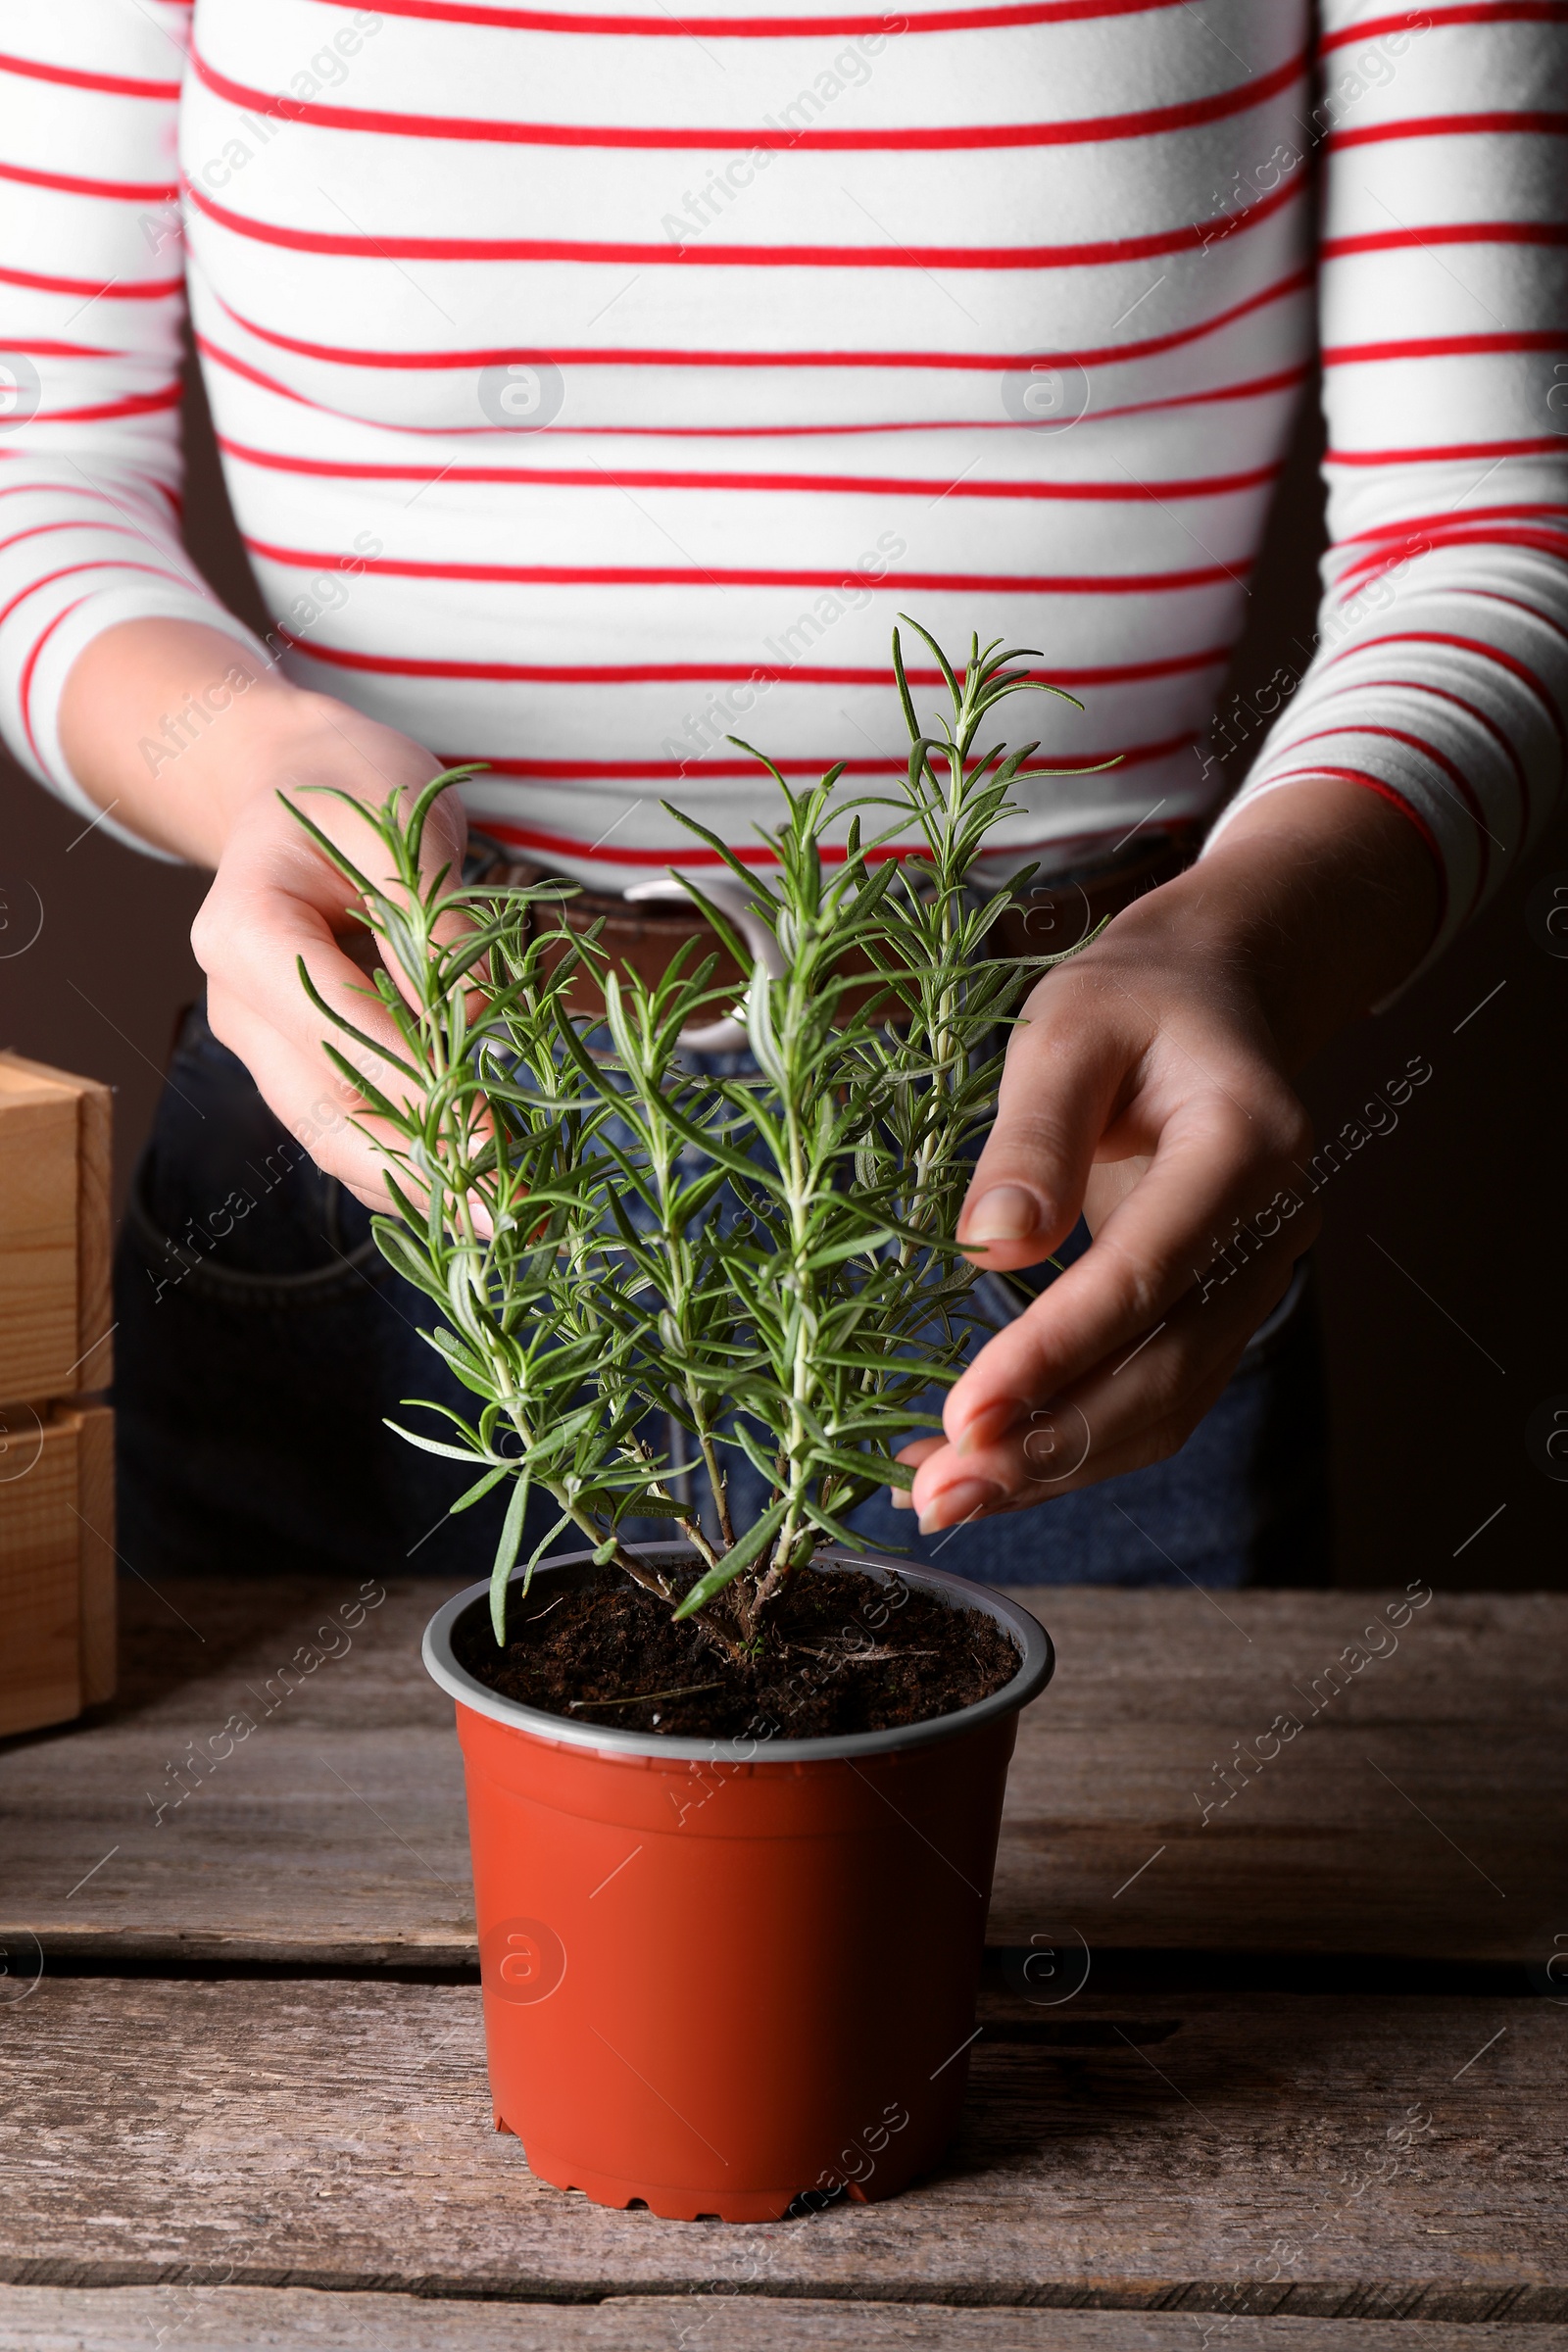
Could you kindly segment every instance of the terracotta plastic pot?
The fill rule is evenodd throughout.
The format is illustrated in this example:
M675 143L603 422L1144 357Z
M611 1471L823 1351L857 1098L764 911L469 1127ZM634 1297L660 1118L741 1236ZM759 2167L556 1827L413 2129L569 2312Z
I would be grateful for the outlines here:
M640 2202L665 2218L778 2219L805 2192L886 2198L934 2166L956 2128L962 2101L1004 1783L1019 1710L1047 1685L1054 1662L1050 1638L1016 1602L930 1568L828 1552L818 1570L851 1565L882 1584L891 1576L997 1620L1019 1649L1018 1672L1003 1690L963 1711L898 1731L793 1740L665 1739L560 1718L496 1695L457 1665L450 1641L457 1621L487 1608L487 1586L472 1585L438 1611L424 1638L427 1670L454 1698L466 1768L489 2069L497 2129L517 2133L534 2175L613 2208ZM593 1573L587 1552L542 1564L532 1592Z

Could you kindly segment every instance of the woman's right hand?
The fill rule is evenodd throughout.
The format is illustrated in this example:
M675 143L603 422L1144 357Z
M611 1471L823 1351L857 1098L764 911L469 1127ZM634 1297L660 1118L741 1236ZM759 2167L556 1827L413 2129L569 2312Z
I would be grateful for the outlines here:
M384 1162L353 1122L364 1103L321 1052L328 1028L300 986L300 959L325 1003L396 1051L396 1035L350 953L368 937L353 915L359 897L290 812L294 801L352 861L380 880L370 858L385 856L368 824L322 786L375 808L394 791L412 795L440 770L441 762L415 741L332 699L295 689L221 631L148 619L108 631L88 645L69 675L61 715L61 741L78 781L136 833L217 872L194 925L191 944L209 981L208 1017L215 1034L247 1065L270 1109L320 1165L369 1206L386 1207ZM457 794L447 794L432 812L422 854L427 873L446 865L461 875L466 826ZM164 735L160 714L212 706L217 680L228 696L188 745L149 774L142 745ZM393 1095L399 1090L354 1042L333 1031L332 1042Z
M208 1020L216 1036L245 1062L269 1106L319 1164L370 1207L386 1209L385 1163L352 1121L363 1102L321 1053L324 1035L383 1092L399 1095L396 1071L375 1061L357 1042L328 1028L301 986L300 960L325 1003L396 1052L397 1036L354 957L369 937L352 913L361 899L298 822L286 803L296 803L370 880L391 879L368 860L386 854L357 811L318 787L332 786L375 808L395 789L413 794L440 770L440 762L413 741L335 703L314 697L258 761L259 786L238 808L210 891L192 928L192 947L208 977ZM424 838L427 872L449 863L460 879L466 833L461 803L449 792L433 810Z

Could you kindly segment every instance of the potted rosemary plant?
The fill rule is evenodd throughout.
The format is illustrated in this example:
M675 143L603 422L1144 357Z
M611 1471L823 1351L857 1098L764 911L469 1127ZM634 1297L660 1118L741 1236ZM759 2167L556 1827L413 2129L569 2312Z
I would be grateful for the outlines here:
M712 925L715 952L678 951L656 982L613 967L595 935L562 928L562 883L502 891L420 870L427 812L463 768L369 815L384 872L366 872L301 818L357 892L384 961L370 983L400 1041L395 1055L315 996L318 1011L382 1065L379 1081L328 1045L389 1164L380 1250L438 1310L428 1339L475 1404L403 1435L465 1468L459 1510L501 1488L508 1497L492 1580L450 1600L428 1629L425 1662L456 1701L466 1769L496 2126L520 2132L534 2172L608 2203L746 2221L781 2215L802 2192L887 2195L934 2162L957 2118L1003 1790L1018 1711L1050 1679L1051 1643L1026 1611L956 1577L858 1555L851 1516L880 1486L910 1483L896 1448L937 1418L930 1396L958 1376L973 1265L952 1239L976 1142L990 1122L1019 970L986 950L1004 897L973 890L972 867L1036 747L981 746L991 712L1019 691L1058 692L976 639L961 676L923 629L952 706L933 734L918 721L896 630L893 659L911 753L896 791L847 798L840 766L799 793L770 764L783 804L760 872L698 823L720 881L682 880ZM728 1013L742 1021L750 1058L690 1050ZM788 1972L788 2001L765 1995L768 1955ZM530 1502L551 1522L524 1547ZM585 978L603 1017L580 1013Z

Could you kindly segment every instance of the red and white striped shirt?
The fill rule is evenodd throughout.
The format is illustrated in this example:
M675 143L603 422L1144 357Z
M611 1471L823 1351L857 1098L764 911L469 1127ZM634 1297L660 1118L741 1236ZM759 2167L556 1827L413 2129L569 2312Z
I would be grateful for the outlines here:
M898 16L752 0L521 7L491 0L2 0L0 27L0 711L12 747L58 794L90 808L60 752L55 713L68 667L98 630L151 613L224 621L178 541L177 367L187 293L232 497L289 674L354 702L452 759L491 763L465 795L486 828L546 862L615 886L708 858L662 809L669 797L743 848L775 812L772 785L724 738L744 735L800 777L845 756L858 785L903 767L887 642L900 609L959 650L973 630L1043 650L1042 670L1087 706L1038 705L1045 759L1079 772L1021 782L998 850L1060 866L1138 824L1211 812L1219 772L1204 745L1315 333L1325 362L1332 548L1314 657L1250 699L1280 712L1246 792L1327 771L1394 797L1442 858L1449 932L1518 858L1558 790L1568 698L1567 9L1560 0L1449 0L1380 14L1376 0L914 0ZM181 735L143 747L156 773Z

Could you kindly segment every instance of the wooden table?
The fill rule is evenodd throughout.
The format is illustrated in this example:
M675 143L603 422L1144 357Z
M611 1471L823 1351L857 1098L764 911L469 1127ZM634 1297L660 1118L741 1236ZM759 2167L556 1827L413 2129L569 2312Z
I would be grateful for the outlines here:
M898 2200L753 2230L605 2212L532 2180L516 2140L494 2134L486 2096L460 1770L449 1706L419 1668L416 1637L439 1592L393 1585L350 1636L317 1637L358 1588L278 1583L128 1586L122 1696L86 1725L0 1746L0 2352L268 2346L707 2352L918 2344L968 2352L1387 2352L1568 2345L1568 1981L1554 1999L1546 1963L1568 1947L1568 1599L1532 1595L1430 1598L1393 1631L1389 1595L1047 1592L1031 1597L1059 1645L1056 1683L1023 1720L1001 1855L965 2129L938 2177Z

